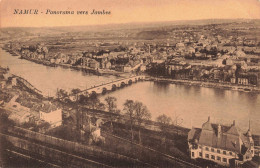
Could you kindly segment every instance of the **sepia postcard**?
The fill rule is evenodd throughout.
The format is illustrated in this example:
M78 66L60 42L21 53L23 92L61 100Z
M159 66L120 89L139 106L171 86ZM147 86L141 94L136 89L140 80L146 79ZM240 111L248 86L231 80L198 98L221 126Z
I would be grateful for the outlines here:
M0 0L0 168L38 168L42 167L93 168L99 167L138 168L220 168L224 167L260 168L260 0Z

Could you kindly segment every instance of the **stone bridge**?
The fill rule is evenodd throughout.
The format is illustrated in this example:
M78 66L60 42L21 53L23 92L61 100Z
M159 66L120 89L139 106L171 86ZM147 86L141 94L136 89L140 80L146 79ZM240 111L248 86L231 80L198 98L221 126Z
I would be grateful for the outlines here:
M76 94L69 95L71 96L75 96L84 95L88 96L93 94L97 94L106 93L108 91L113 91L119 88L123 87L127 85L132 85L130 84L135 83L141 80L144 80L145 78L145 76L131 76L133 77L129 77L121 79L120 79L106 83L104 83L100 85L94 86L85 90L82 91Z

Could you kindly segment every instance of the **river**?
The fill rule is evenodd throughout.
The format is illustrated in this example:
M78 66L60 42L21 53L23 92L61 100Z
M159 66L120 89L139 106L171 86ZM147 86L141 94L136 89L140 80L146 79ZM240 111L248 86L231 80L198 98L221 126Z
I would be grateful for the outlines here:
M171 84L151 82L143 82L137 83L107 94L101 97L102 101L107 95L117 97L118 108L122 110L124 101L127 99L137 100L143 102L148 108L152 115L152 119L154 120L161 114L165 114L169 116L173 119L178 118L179 123L183 126L191 128L192 126L199 127L206 121L208 116L211 116L213 122L216 122L224 124L231 124L235 119L237 125L244 131L248 130L249 120L251 121L252 132L256 134L260 134L260 94L248 92L243 92L235 91L184 85ZM10 68L11 73L18 75L28 80L33 85L47 95L53 96L56 92L57 88L61 88L66 90L70 90L74 88L84 89L91 86L111 81L117 78L113 76L98 76L80 71L58 67L49 67L35 63L12 56L8 53L0 49L0 64L1 66Z
M67 91L76 88L83 90L92 86L97 85L103 83L107 83L118 78L114 76L99 76L89 73L81 71L68 68L56 67L52 67L46 66L39 64L23 59L19 59L19 57L13 56L1 49L0 50L0 66L5 67L9 67L11 73L21 77L27 80L34 86L38 89L43 92L44 95L49 96L55 96L57 89L63 89Z

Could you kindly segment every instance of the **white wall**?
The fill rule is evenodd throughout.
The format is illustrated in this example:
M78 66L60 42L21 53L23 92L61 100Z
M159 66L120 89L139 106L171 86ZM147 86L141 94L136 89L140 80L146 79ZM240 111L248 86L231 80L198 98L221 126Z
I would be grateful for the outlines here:
M45 121L50 123L51 124L56 123L62 121L62 110L60 109L56 109L58 110L47 113L40 111L40 119L45 120Z

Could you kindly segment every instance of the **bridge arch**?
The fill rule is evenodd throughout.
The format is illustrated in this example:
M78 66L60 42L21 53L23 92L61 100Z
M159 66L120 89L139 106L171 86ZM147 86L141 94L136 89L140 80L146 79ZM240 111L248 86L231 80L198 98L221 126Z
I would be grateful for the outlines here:
M96 97L97 96L97 92L96 91L92 91L90 95L90 97Z
M126 83L125 82L121 82L120 87L125 87L126 85Z
M88 96L89 94L89 92L88 91L84 91L82 94L85 96Z
M114 91L118 88L117 87L115 83L114 85L113 83L112 88L111 90Z
M102 94L106 94L108 90L106 87L103 87L102 90Z
M131 78L128 82L128 83L130 86L133 82Z

